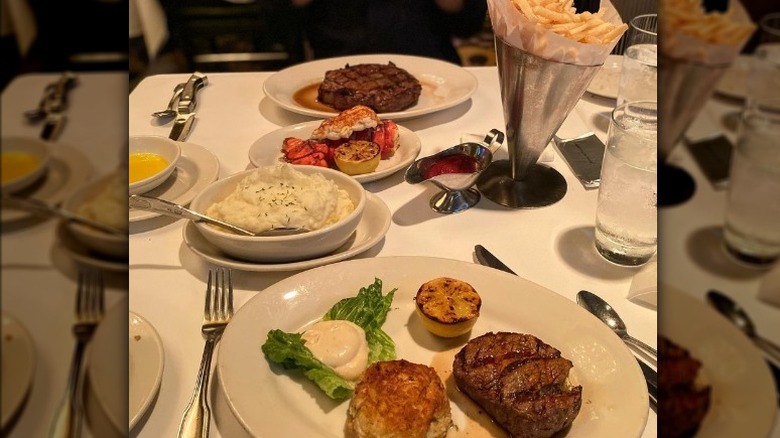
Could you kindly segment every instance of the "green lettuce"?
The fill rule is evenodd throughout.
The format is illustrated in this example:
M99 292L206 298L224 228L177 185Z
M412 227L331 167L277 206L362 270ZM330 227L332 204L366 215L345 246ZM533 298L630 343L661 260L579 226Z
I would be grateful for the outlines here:
M395 342L380 328L386 320L396 288L382 296L382 281L376 277L374 283L361 289L355 297L342 299L323 315L323 320L348 320L363 328L369 348L368 363L396 359ZM304 375L318 385L330 398L340 400L350 396L354 387L354 383L342 378L329 367L317 359L305 345L301 337L302 333L287 333L280 330L271 330L261 348L268 360L280 364L286 369L301 369Z

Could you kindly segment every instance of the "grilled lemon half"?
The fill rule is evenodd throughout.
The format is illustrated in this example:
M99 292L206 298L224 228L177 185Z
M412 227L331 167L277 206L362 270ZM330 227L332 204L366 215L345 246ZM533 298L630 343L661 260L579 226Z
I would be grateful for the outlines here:
M380 150L380 146L375 142L360 140L352 140L337 147L334 151L334 160L340 171L349 175L355 175L373 172L378 166L381 159Z
M456 337L469 332L476 322L481 308L481 297L471 285L463 281L447 277L439 277L423 284L419 289L415 297L416 311L426 328L433 334L447 338Z

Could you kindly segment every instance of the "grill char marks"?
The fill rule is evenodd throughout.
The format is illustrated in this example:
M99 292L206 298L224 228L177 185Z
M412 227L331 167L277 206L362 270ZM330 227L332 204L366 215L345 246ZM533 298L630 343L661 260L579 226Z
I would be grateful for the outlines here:
M341 111L357 105L365 105L380 113L401 111L417 103L421 93L422 87L419 81L405 70L390 62L386 65L382 64L360 64L352 66L347 64L345 68L327 71L324 80L318 89L318 101Z
M658 360L659 412L660 436L675 438L689 437L695 434L709 409L710 404L711 386L699 386L696 381L702 364L685 349L663 336L658 337Z
M471 340L456 356L453 365L453 373L457 386L476 402L515 438L526 438L549 437L570 425L580 410L582 388L578 386L570 388L565 384L573 363L561 356L559 351L531 335L501 332L486 334Z

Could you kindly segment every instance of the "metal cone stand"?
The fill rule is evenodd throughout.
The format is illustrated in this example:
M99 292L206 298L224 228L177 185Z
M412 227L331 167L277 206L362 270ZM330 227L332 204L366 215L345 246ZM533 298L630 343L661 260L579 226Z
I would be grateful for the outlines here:
M509 154L509 160L494 161L483 173L477 182L477 186L484 196L497 203L512 208L534 208L550 205L561 199L566 194L567 184L563 176L554 169L537 163L538 158L582 95L593 77L598 71L601 65L585 66L552 61L528 53L510 45L496 36L496 51Z

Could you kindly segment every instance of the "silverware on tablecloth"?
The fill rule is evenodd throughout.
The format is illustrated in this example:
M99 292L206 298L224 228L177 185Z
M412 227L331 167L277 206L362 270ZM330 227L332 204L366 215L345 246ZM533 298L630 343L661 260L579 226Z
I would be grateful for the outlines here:
M169 138L178 141L184 141L187 137L192 128L195 119L197 103L196 98L198 90L207 85L208 81L207 76L199 72L194 72L185 85L179 98L177 105L177 115L172 129Z
M177 112L175 109L177 102L181 95L185 85L184 83L180 83L175 86L174 91L165 110L159 111L152 113L152 116L159 119L168 119L177 116Z
M70 222L74 222L83 224L111 234L126 236L128 231L118 229L111 226L76 214L72 212L56 206L52 206L40 200L32 198L24 198L7 194L4 191L0 197L0 204L5 208L14 208L48 216L54 215Z
M475 245L475 254L480 264L498 269L505 272L515 275L518 275L485 248L481 245Z
M195 388L190 401L183 414L177 436L183 438L208 437L210 422L210 409L207 394L211 368L211 361L214 348L219 341L224 330L233 314L233 292L231 271L220 268L209 271L205 301L203 322L201 330L206 340L199 369Z
M80 438L83 419L83 407L81 402L83 393L82 364L83 353L95 330L102 319L104 312L104 287L101 273L94 271L80 271L78 279L76 306L76 321L72 329L76 341L76 345L72 359L66 391L62 402L58 409L51 427L50 438Z
M71 72L65 71L56 82L48 85L44 90L44 94L37 109L32 110L25 112L25 117L31 122L36 122L44 119L44 124L41 134L41 138L45 140L56 140L62 131L67 119L64 112L67 108L67 92L76 84L77 76Z

